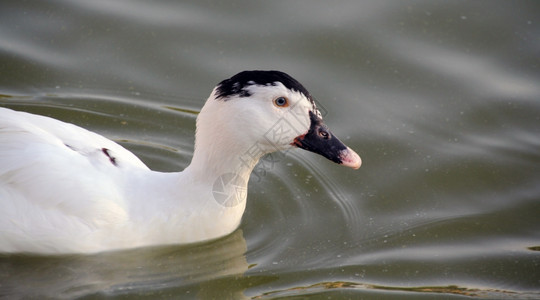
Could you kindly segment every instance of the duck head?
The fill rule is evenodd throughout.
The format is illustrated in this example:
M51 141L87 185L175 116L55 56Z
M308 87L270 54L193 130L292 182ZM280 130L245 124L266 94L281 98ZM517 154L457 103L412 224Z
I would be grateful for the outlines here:
M336 163L356 169L360 167L361 160L358 154L341 142L328 128L323 122L322 117L309 91L296 80L285 73L278 71L244 71L219 83L215 88L197 118L196 153L198 148L209 147L212 143L220 145L221 149L213 149L214 154L219 151L228 151L239 154L240 158L249 156L254 158L254 164L264 154L296 147L319 154Z

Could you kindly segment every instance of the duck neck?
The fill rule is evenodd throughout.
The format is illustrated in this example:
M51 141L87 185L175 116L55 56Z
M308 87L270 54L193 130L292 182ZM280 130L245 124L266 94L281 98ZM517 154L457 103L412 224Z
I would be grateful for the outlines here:
M244 181L246 186L251 172L261 157L266 153L263 149L264 147L256 142L257 138L250 136L249 131L245 129L246 123L239 119L230 117L235 116L237 112L234 107L222 100L215 100L215 90L205 104L197 118L196 125L195 149L191 164L188 168L196 181L214 183L217 179L226 174L231 174L241 177Z
M239 176L243 181L245 186L247 186L247 182L252 171L264 153L257 149L257 144L250 147L243 146L238 143L229 143L221 136L211 140L204 141L200 139L196 142L195 151L191 163L188 168L192 175L194 180L198 182L209 182L213 183L219 178L226 176Z

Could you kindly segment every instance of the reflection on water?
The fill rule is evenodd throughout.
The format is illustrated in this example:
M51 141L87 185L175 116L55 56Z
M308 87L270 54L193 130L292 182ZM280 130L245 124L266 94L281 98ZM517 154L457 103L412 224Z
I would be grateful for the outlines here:
M155 171L180 171L189 164L193 150L195 118L215 83L243 69L280 69L293 75L309 89L324 109L326 124L364 159L359 171L346 170L308 152L290 151L271 164L260 178L251 177L246 212L239 231L218 241L190 246L147 248L85 256L40 257L25 255L0 256L0 298L42 297L63 298L126 297L249 298L310 297L400 299L447 298L540 298L540 222L539 152L540 142L539 12L536 2L359 1L344 1L336 6L322 1L253 3L248 1L144 2L46 0L42 1L6 1L0 10L0 106L51 116L103 134L130 149Z
M94 295L109 296L128 294L137 294L150 296L185 295L193 295L205 300L209 297L226 298L237 298L243 294L237 285L223 285L221 281L228 281L240 279L248 268L245 256L246 246L241 229L228 237L208 243L185 247L160 247L139 249L90 255L75 255L52 257L14 255L0 257L0 266L1 296L14 296L28 298L39 298L46 297L72 299L77 297Z
M469 297L490 298L511 298L523 296L530 297L534 297L534 294L526 295L521 295L511 292L497 290L466 288L455 286L435 286L413 287L401 287L383 286L350 282L344 282L340 281L336 282L323 282L308 286L296 287L286 290L268 292L254 299L273 299L276 297L291 297L304 295L315 294L328 297L328 298L337 297L347 298L348 297L355 297L355 291L360 290L364 290L370 292L372 298L385 293L391 294L393 292L405 292L405 294L415 294L414 299L420 299L425 297L421 294L426 294L432 297L438 294L457 295ZM410 298L402 294L400 297ZM335 293L337 289L340 293Z

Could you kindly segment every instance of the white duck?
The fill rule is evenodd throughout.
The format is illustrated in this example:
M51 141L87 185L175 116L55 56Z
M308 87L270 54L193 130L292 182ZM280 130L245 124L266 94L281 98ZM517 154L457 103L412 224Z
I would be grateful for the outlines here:
M299 147L322 155L333 161L357 169L362 164L359 156L335 137L322 122L322 118L309 92L298 82L287 74L277 71L245 71L217 84L197 118L195 148L191 164L182 172L168 173L152 171L133 154L113 141L74 125L46 117L0 108L0 252L67 253L89 253L117 249L154 245L188 243L217 238L233 232L239 225L246 205L247 181L253 168L264 154L293 147Z

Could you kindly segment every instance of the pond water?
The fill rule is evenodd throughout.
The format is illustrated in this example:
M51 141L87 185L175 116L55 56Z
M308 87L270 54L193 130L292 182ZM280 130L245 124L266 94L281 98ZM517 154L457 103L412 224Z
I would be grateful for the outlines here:
M35 255L0 255L0 298L138 298L260 299L312 297L316 299L458 299L462 298L525 299L540 298L540 4L535 1L259 1L46 1L2 1L0 12L0 106L36 113L71 122L102 134L129 148L153 170L179 171L188 165L192 156L196 115L216 83L244 69L275 69L285 71L303 83L320 103L327 125L364 159L360 170L346 169L312 153L296 150L278 156L250 179L247 208L239 230L216 241L192 245L155 247L88 255L39 256Z

